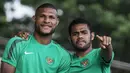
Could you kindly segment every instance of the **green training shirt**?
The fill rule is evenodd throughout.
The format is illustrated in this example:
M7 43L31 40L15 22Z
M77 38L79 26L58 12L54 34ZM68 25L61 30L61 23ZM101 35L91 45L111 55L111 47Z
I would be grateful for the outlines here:
M16 68L15 73L67 73L70 67L70 59L71 61L69 53L62 47L58 44L52 40L50 44L46 45L45 45L38 43L34 37L35 36L30 35L28 40L24 40L18 37L13 37L15 38L10 39L6 46L2 59L2 61L7 63L15 67Z
M110 73L110 67L112 59L113 61L114 53L112 53L112 57L111 61L108 62L104 62L106 61L100 56L100 52L101 50L99 47L98 49L94 49L85 56L82 58L77 57L74 53L72 56L72 61L69 73Z

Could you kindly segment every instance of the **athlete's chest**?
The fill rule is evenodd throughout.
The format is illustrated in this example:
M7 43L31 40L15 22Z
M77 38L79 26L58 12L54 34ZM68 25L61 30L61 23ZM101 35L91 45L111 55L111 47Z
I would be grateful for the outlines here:
M49 69L53 68L51 69L55 68L54 69L58 68L59 64L58 60L59 61L60 60L60 56L58 51L57 48L52 46L48 47L38 46L34 44L32 45L33 44L29 45L26 47L25 48L21 53L20 57L19 58L18 64L21 65L25 65L23 66L30 67L38 68L41 67L39 68L43 67L44 69L48 68L47 69L51 68Z
M73 57L72 63L71 66L70 73L88 73L86 72L91 73L101 73L101 69L100 60L100 56L99 56L95 54L91 54L88 56L83 58L79 58Z

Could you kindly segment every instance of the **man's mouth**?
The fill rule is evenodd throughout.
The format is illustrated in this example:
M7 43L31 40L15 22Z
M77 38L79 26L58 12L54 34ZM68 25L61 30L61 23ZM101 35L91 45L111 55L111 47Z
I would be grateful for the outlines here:
M83 41L77 41L76 44L79 45L84 45L85 43L85 41L81 40Z
M48 25L41 24L41 27L46 28L52 28L52 26Z

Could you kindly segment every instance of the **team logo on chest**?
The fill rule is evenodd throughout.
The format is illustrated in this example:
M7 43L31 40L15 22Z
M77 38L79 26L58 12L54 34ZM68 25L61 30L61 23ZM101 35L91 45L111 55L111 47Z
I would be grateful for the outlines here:
M89 62L87 58L85 61L84 59L81 63L82 66L85 67L89 64Z
M50 57L46 57L46 62L50 65L54 63L54 60Z

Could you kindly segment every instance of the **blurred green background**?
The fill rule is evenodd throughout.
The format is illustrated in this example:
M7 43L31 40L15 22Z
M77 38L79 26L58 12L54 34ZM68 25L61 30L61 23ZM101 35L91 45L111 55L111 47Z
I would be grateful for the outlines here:
M56 27L56 32L54 33L53 38L54 39L61 44L67 49L71 51L73 50L71 46L68 42L68 32L67 28L69 24L75 17L79 17L80 16L88 20L92 23L95 34L103 35L107 35L112 37L112 42L115 54L115 58L114 59L115 61L112 66L112 73L130 73L130 49L130 45L129 47L130 41L130 0L21 0L21 5L24 5L32 7L33 7L34 11L38 5L39 6L40 4L48 2L53 4L58 8L58 12L60 20L60 22L57 28ZM6 2L10 2L17 1L15 0L0 0L0 55L1 57L3 52L6 42L7 44L8 39L12 37L15 34L20 31L26 31L33 32L33 28L34 24L31 18L30 17L26 17L19 20L20 19L12 19L12 21L8 21L7 22L6 17L7 19L4 7L4 5ZM96 38L95 39L93 42L93 48L98 47L98 42Z

